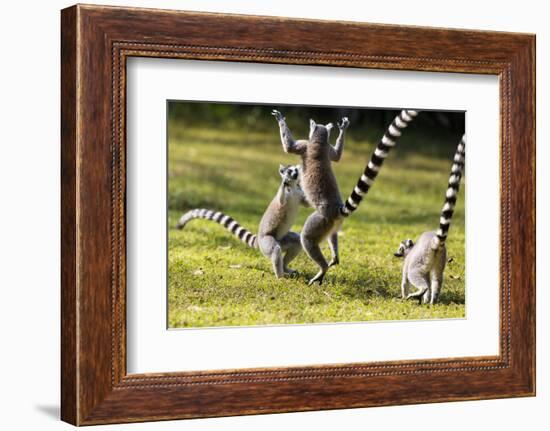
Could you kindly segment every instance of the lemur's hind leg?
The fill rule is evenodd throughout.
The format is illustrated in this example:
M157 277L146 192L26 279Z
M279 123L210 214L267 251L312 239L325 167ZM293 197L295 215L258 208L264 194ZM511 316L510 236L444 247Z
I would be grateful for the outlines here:
M259 243L258 241L259 248L263 255L271 260L274 272L277 278L282 278L284 275L284 267L283 263L282 250L280 245L278 241L272 236L267 235L259 238Z
M431 293L426 302L432 304L436 303L439 299L440 294L443 282L443 276L445 268L447 261L447 254L446 249L447 248L443 247L438 254L437 259L438 259L437 263L434 268L433 267L430 274L431 284Z
M338 241L338 234L336 231L329 236L328 241L329 247L331 251L331 256L332 256L331 260L328 265L329 267L340 264L339 263Z
M431 288L426 291L422 297L421 303L426 304L431 303L430 300L433 286L432 284Z
M415 271L411 273L410 272L408 277L409 281L412 285L418 289L416 292L411 293L407 295L406 299L414 298L418 299L419 303L422 303L422 297L428 292L429 296L430 286L430 279L425 275L421 273Z
M306 220L301 233L301 242L304 250L311 259L319 266L320 270L308 283L309 286L315 282L322 284L323 278L329 267L327 262L321 250L319 245L322 241L332 229L332 223L316 211L306 219Z
M409 284L407 276L407 271L404 270L403 272L401 286L401 298L406 300L409 294Z
M430 302L428 303L433 304L438 301L443 282L442 278L435 276L432 275L431 284L431 294L429 298L425 298L427 299L423 302Z
M302 251L302 247L299 233L294 232L290 231L281 239L280 244L282 249L285 253L283 259L283 270L285 274L295 274L298 272L288 267L288 266L293 259Z

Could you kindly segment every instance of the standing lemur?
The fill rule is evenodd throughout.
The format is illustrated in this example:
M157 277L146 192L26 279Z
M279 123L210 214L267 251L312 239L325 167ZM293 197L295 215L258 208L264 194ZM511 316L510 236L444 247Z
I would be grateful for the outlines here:
M465 137L463 136L457 147L454 158L445 198L445 202L441 213L439 229L435 232L431 231L422 233L415 245L411 239L403 241L394 255L398 257L404 257L402 276L401 293L403 299L417 298L420 302L434 304L438 299L442 287L444 270L446 263L446 250L445 243L456 202L465 161ZM409 293L409 284L417 288L417 292Z
M299 166L280 166L279 171L282 181L278 191L266 210L260 222L257 236L241 226L230 216L223 213L205 209L193 209L184 214L179 220L176 227L181 230L191 219L200 218L215 221L223 226L252 248L259 248L263 255L271 260L276 277L281 278L285 274L292 274L296 272L288 267L289 263L300 253L301 249L300 237L298 233L290 231L296 217L300 204L307 206L304 195L299 183Z
M302 245L307 254L320 268L318 273L309 281L310 285L315 282L321 284L329 267L339 263L337 232L345 218L355 211L373 183L386 157L404 128L417 116L417 111L404 110L396 117L382 138L352 193L344 204L341 198L337 182L330 163L339 161L343 153L345 131L349 124L349 120L345 116L338 125L339 131L335 146L329 145L329 133L333 126L330 122L326 125L316 124L314 120L310 120L309 140L294 140L283 115L279 111L273 110L273 114L278 122L284 152L300 155L302 159L301 182L307 201L316 210L307 218L300 235ZM328 264L322 253L319 244L327 238L333 259Z

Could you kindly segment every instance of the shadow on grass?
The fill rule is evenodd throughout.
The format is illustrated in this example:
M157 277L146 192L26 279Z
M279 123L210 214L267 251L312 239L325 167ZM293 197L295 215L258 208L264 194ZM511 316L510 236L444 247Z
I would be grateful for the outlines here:
M340 275L337 279L332 280L333 283L337 283L345 286L342 290L342 294L352 300L359 300L367 305L372 298L393 299L400 299L400 286L381 282L377 276L368 276L355 279L349 279ZM455 289L445 289L444 285L438 303L443 305L460 304L465 305L465 294Z
M358 278L349 278L340 274L335 274L331 275L329 271L326 276L330 284L336 284L342 286L341 293L348 298L352 300L358 300L366 304L373 298L382 298L386 299L396 297L390 291L389 286L379 280L375 275L371 276L365 276Z
M446 290L444 285L439 300L440 304L448 305L453 304L460 304L465 305L465 296L464 292L459 292L455 290Z

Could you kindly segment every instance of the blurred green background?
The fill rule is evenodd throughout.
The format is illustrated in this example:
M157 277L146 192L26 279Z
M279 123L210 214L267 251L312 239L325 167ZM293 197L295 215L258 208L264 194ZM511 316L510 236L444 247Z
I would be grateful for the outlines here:
M317 272L317 267L303 252L291 265L301 273L295 278L275 279L269 262L259 251L247 247L218 224L203 220L193 220L181 232L173 228L183 212L197 207L223 211L254 232L264 211L280 184L278 164L299 164L300 158L282 151L277 123L269 113L276 108L284 114L295 139L307 138L310 117L319 123L338 122L343 115L351 119L342 160L332 164L344 199L349 195L376 145L398 110L206 103L170 101L168 107L168 270L169 327L190 327L333 322L464 317L465 307L464 272L464 178L447 244L449 257L454 258L447 266L440 303L431 307L399 299L402 261L392 256L400 241L407 238L416 239L423 231L437 229L454 151L464 131L464 112L423 112L405 131L385 163L374 185L358 210L344 224L340 236L340 265L330 269L322 286L307 286L306 281ZM312 208L302 208L293 230L299 231ZM324 254L329 257L328 247L323 246ZM337 133L335 129L331 141L333 145Z

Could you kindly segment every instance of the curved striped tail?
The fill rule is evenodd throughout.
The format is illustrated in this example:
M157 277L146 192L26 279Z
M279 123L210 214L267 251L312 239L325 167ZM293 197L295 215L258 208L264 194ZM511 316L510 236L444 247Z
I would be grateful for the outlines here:
M190 221L197 218L200 218L213 221L225 227L230 232L236 236L242 241L252 248L257 248L257 236L242 226L231 217L221 212L217 212L206 209L193 209L182 215L177 224L176 223L176 228L181 229Z
M462 178L465 161L465 136L463 136L457 147L454 157L445 198L445 202L441 213L440 224L435 237L434 236L432 247L435 249L441 248L445 243L456 203L461 178Z
M396 145L397 138L401 136L403 129L407 127L410 122L418 115L418 111L412 110L402 110L395 118L379 142L369 162L351 194L340 211L343 216L346 217L352 214L357 209L363 198L367 194L375 179L385 159L388 155L390 150Z

